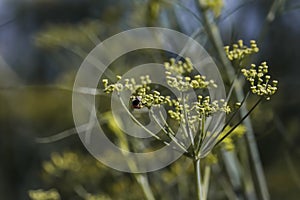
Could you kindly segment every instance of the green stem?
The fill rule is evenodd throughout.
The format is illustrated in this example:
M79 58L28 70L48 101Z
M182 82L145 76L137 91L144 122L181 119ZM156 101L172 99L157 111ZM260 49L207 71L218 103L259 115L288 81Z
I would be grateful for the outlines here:
M204 200L202 195L203 194L201 182L201 172L200 163L200 159L194 159L193 164L194 164L194 168L196 176L195 175L196 187L196 191L197 199L200 200Z
M207 199L208 191L209 187L209 183L211 170L211 166L207 165L205 167L204 174L203 189L204 190L203 193L203 199Z
M181 93L181 95L183 103L183 111L185 123L185 127L184 127L191 142L192 149L195 150L194 137L189 126L189 123L187 114L188 114L186 110L186 104L185 100L186 96L185 97L184 93ZM194 154L197 152L193 152Z
M218 177L217 180L217 181L223 189L228 200L237 200L239 199L234 190L231 184L228 179L223 172L221 168L219 163L216 163L212 168L214 174Z
M155 199L150 186L149 183L148 179L146 175L147 174L135 174L135 177L137 181L141 187L144 193L147 200L155 200Z
M128 157L126 152L127 151L129 152L130 150L129 143L127 138L120 129L116 129L115 132L119 140L119 146L126 150L126 151L122 151L122 153L126 159L129 168L133 173L133 175L137 182L141 187L147 200L155 200L154 196L151 189L147 176L147 174L141 174L135 173L137 170L138 169L136 164L135 161L132 160L132 158Z
M206 118L204 114L201 118L201 130L200 127L200 123L199 126L199 132L200 136L199 136L200 138L197 145L196 150L196 156L198 157L200 156L200 152L202 144L206 136L207 132L205 129L205 124Z

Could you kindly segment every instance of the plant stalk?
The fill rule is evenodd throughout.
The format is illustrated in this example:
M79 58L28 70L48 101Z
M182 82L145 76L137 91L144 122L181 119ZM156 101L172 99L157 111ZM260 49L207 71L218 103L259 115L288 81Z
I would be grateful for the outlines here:
M202 195L203 191L202 192L201 176L200 160L201 159L194 159L193 163L194 165L195 174L196 176L195 175L196 187L196 191L197 199L200 200L204 200Z
M152 192L151 188L149 184L148 178L147 178L146 174L135 174L135 177L137 181L141 187L147 200L155 200L154 196Z

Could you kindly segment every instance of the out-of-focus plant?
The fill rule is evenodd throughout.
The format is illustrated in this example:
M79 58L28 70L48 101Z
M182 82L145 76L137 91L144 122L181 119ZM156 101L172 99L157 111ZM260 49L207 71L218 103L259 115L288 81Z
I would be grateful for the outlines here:
M39 189L40 190L30 190L29 193L29 197L33 200L60 200L61 198L58 192L56 191L58 190L53 189L47 190L47 191Z
M103 165L91 156L79 152L65 151L62 153L52 153L49 161L43 162L43 170L42 177L47 187L56 188L48 191L44 190L29 190L29 197L33 200L44 200L49 199L55 195L55 200L73 198L71 199L97 200L120 199L121 194L128 194L121 199L143 199L143 194L138 190L135 189L138 188L137 183L128 176L122 177L120 173L116 173Z
M94 45L93 40L98 40L98 36L103 30L100 21L95 20L83 22L80 24L75 25L71 24L66 24L56 25L50 24L44 28L44 30L38 33L35 38L35 42L37 46L43 49L50 50L56 50L59 48L66 48L70 49L79 46L83 47L88 45L93 46Z

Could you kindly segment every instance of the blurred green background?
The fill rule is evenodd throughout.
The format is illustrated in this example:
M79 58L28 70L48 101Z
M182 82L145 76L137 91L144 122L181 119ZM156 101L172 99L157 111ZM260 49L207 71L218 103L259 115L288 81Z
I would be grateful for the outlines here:
M54 142L42 143L38 138L52 136L74 127L72 116L72 88L75 75L86 54L101 41L122 31L137 27L156 26L174 29L190 35L202 25L197 18L198 13L192 1L152 0L0 0L0 159L0 200L29 199L28 190L57 188L63 199L80 199L83 187L90 193L103 195L103 199L110 197L112 199L144 199L142 192L131 176L105 167L89 155L76 134ZM278 94L268 103L262 104L251 116L268 185L272 199L300 199L300 97L299 93L300 77L300 0L283 0L231 1L227 0L218 24L225 44L230 44L240 39L247 41L254 38L260 47L260 52L257 57L257 61L268 61L273 77L280 81ZM168 170L150 173L150 182L159 200L164 198L158 194L164 191L169 199L179 197L172 191L178 191L171 180L184 171L178 166L170 166ZM65 159L65 164L53 170L51 162L58 163L60 159ZM211 48L204 33L198 41L209 48ZM158 179L161 175L167 184L163 184ZM156 187L157 182L165 187Z

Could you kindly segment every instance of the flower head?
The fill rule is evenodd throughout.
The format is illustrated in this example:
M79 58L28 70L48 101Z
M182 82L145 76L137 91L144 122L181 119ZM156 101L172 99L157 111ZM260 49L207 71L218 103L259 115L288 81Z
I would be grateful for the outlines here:
M264 62L260 64L262 65L257 66L254 64L251 65L250 69L243 68L241 71L250 84L250 89L252 93L257 95L259 96L263 96L268 100L269 100L271 96L275 94L277 90L278 81L276 80L271 80L271 76L268 73L268 66L266 62Z
M206 93L209 88L216 88L217 86L214 80L209 80L203 75L193 75L193 64L189 58L177 61L173 58L164 63L166 80L168 86L173 89L177 90L181 96L177 97L173 95L166 95L152 84L151 77L147 75L141 76L139 80L131 79L123 79L119 75L118 78L119 82L110 84L106 78L102 81L105 93L112 93L113 91L120 92L124 90L127 90L131 92L131 104L133 109L140 109L144 107L149 109L154 106L164 106L170 118L176 121L183 126L179 126L182 128L181 133L186 135L190 134L190 139L198 134L199 141L198 139L195 145L198 146L199 152L202 143L206 137L215 134L220 134L218 133L209 133L205 128L206 119L217 113L222 113L227 114L232 110L224 99L215 100L210 98ZM199 96L195 100L191 100L191 96L189 94L191 91ZM161 118L156 115L156 121L160 123ZM165 133L168 135L171 133L167 132ZM183 143L187 143L187 141L182 141ZM168 132L172 129L168 128ZM212 141L210 139L204 141ZM217 136L212 138L217 139Z
M245 45L244 46L243 40L239 40L237 44L233 44L232 47L228 46L225 46L224 49L227 56L229 60L233 61L234 60L243 60L246 56L257 53L259 50L259 48L258 48L255 40L251 40L250 42L250 46L249 47Z

